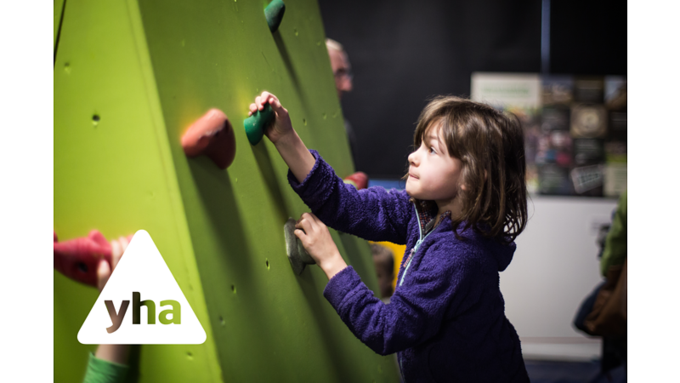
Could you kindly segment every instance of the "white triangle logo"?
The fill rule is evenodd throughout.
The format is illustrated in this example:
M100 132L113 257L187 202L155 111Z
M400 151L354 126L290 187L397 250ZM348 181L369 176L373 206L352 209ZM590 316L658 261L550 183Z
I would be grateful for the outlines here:
M203 344L207 335L150 236L145 230L138 230L132 239L78 333L78 341L83 344Z

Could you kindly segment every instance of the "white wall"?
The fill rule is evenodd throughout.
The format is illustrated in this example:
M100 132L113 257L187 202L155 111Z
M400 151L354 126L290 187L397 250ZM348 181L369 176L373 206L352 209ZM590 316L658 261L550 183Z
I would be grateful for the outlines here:
M588 338L573 328L572 321L581 302L596 286L602 279L599 273L598 247L596 241L600 224L611 222L612 213L616 206L617 199L578 197L551 197L534 195L529 202L529 219L526 230L516 239L517 251L508 269L501 273L501 288L506 304L506 315L515 327L521 339L525 358L565 360L586 360L599 357L601 344L599 338Z

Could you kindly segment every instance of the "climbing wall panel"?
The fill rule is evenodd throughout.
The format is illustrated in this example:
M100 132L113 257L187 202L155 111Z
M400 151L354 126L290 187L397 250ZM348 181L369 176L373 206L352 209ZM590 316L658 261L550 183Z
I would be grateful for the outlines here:
M286 182L286 166L268 139L250 146L241 124L255 95L265 89L277 94L290 113L293 125L308 147L317 149L342 177L354 172L324 41L324 32L316 1L286 0L286 12L278 31L271 34L264 16L266 2L237 0L168 1L142 0L89 2L68 0L65 5L55 66L55 230L62 240L82 236L95 227L109 238L144 229L149 232L206 331L209 339L201 346L142 346L131 362L138 365L131 378L144 381L396 381L395 359L376 355L353 336L321 294L327 278L317 266L309 267L299 276L294 274L286 258L283 229L286 220L308 210ZM55 382L81 380L90 346L79 345L75 336L96 298L96 291L55 274ZM179 139L191 123L212 107L225 111L236 133L236 158L228 170L220 170L206 157L186 158ZM370 250L365 241L331 230L332 236L346 261L354 266L368 286L377 291Z
M192 249L172 161L169 152L153 78L144 44L141 22L134 2L110 1L93 2L70 0L66 4L55 65L54 204L55 230L61 239L85 236L90 229L97 228L108 238L134 233L138 229L148 230L201 322L208 323L207 311ZM55 272L54 296L55 344L55 382L75 382L82 379L87 358L86 350L95 348L78 344L76 335L96 297L96 291L71 281ZM205 344L198 346L145 346L139 359L141 375L167 381L195 377L205 381L216 381L220 375L210 326L204 326L209 335Z

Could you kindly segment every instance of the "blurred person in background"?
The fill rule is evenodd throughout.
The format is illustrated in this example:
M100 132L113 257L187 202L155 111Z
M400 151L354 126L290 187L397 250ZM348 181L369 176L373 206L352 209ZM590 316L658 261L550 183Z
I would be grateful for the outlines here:
M627 295L627 191L624 191L620 197L609 232L606 237L600 260L600 272L606 282L616 284L618 280L622 280L623 285L623 300ZM619 323L620 329L612 329L610 334L603 337L601 368L608 382L626 382L627 354L627 322L624 316L623 323ZM612 296L617 295L614 290Z
M353 87L353 75L350 62L342 44L327 37L326 44L339 100L342 100L343 95L352 91ZM384 246L377 244L371 244L371 248L378 278L381 298L383 302L388 303L393 292L392 281L394 278L394 256L391 250ZM347 119L343 119L350 146L353 162L357 167L357 140L351 125Z
M341 44L327 37L326 44L333 73L338 97L341 101L344 94L352 91L353 87L353 75L350 62L347 54ZM350 123L345 118L344 123L350 146L353 161L356 168L357 152L356 137Z
M386 304L390 302L390 297L392 296L393 292L392 282L394 278L394 256L392 251L388 248L379 244L370 244L373 257L374 265L375 265L378 279L381 299Z
M576 328L588 335L602 338L602 350L599 374L588 383L613 382L625 382L627 378L627 235L627 190L621 195L610 226L605 238L598 238L598 243L601 247L600 256L600 273L604 278L591 294L585 298L578 310L573 323Z

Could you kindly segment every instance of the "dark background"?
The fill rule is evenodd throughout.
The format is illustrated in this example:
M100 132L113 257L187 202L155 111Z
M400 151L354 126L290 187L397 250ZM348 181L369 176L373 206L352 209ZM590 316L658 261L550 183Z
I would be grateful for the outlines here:
M348 54L354 73L354 90L344 96L342 102L344 116L352 125L357 137L356 169L367 173L372 178L401 178L407 167L407 157L412 149L412 136L419 113L433 95L448 94L469 97L472 72L498 72L541 73L541 48L542 2L538 0L478 0L474 1L452 0L407 1L401 0L318 0L327 36L343 44ZM548 73L587 75L626 75L626 1L581 1L551 0L550 5L550 49Z

